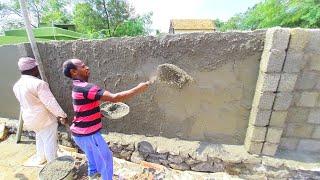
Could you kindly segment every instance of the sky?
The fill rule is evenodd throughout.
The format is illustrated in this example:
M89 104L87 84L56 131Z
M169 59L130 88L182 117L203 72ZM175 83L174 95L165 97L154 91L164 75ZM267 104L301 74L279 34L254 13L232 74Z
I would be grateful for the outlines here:
M151 26L152 33L155 33L155 30L160 30L160 32L168 32L169 28L170 19L219 19L225 21L237 13L244 12L250 7L254 6L257 3L264 0L127 0L135 9L136 13L141 15L149 12L153 12L152 20L153 24ZM0 0L0 2L7 2L10 0ZM70 10L72 9L70 5ZM1 27L1 20L0 25Z
M151 29L155 30L158 29L162 32L168 32L169 28L170 19L220 19L226 21L236 13L245 12L248 8L253 6L257 3L263 0L128 0L130 4L134 7L137 14L144 14L152 11L153 13Z

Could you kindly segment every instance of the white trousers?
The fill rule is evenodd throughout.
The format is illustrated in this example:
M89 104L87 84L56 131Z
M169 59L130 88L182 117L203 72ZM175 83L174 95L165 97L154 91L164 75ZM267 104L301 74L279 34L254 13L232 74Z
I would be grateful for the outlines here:
M56 158L57 156L58 143L57 142L57 130L58 124L59 123L55 122L54 123L50 125L44 129L37 132L36 133L36 151L37 158L39 162L43 162L45 161L49 162Z

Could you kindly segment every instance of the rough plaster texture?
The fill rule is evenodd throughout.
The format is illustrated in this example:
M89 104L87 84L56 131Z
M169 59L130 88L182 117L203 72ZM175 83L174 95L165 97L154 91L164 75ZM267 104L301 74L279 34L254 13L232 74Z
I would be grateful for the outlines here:
M134 98L127 102L131 109L130 113L120 121L105 120L104 124L107 130L129 134L134 133L148 135L158 135L168 137L177 137L190 140L199 140L230 144L243 144L258 73L260 59L263 47L265 31L256 31L252 32L202 33L175 35L169 35L161 37L111 38L107 40L43 43L39 44L40 55L44 58L45 69L52 91L62 106L71 117L72 113L70 93L71 87L71 81L64 77L61 72L61 65L67 58L80 58L91 68L91 81L113 92L125 90L134 86L140 82L147 80L155 71L157 66L164 63L176 64L194 78L194 83L180 89L176 89L159 82L155 83L147 92Z

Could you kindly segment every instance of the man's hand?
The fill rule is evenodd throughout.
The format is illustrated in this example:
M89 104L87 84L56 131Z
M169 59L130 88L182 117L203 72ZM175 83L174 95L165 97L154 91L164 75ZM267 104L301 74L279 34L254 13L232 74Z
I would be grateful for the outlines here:
M138 92L141 93L147 90L150 84L150 81L148 81L140 83L137 87L138 88Z
M66 118L58 117L58 120L62 123L60 124L66 125L68 123L68 119Z

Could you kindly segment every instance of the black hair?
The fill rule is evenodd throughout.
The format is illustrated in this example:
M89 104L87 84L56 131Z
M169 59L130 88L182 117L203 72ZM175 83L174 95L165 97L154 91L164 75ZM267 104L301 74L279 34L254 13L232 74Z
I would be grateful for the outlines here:
M64 67L63 71L64 75L70 78L72 78L71 75L70 70L72 69L76 69L76 67L72 62L71 60L67 60L64 64L63 69Z
M38 67L36 65L34 68L27 70L21 71L21 74L26 75L32 75L33 77L34 73Z

